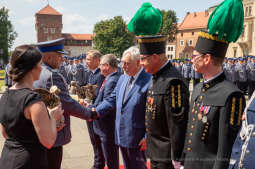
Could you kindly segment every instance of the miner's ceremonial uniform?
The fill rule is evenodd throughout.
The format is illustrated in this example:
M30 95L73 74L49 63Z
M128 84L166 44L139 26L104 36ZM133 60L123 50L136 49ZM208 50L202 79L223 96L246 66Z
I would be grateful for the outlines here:
M243 93L231 82L227 80L224 73L223 74L222 65L230 42L236 42L242 32L243 22L243 8L242 1L229 0L225 0L210 15L207 26L207 30L199 32L198 40L196 44L192 61L197 70L203 74L204 81L196 85L192 93L188 125L185 142L185 151L184 169L226 169L228 166L231 154L233 144L241 125L241 120L246 102Z
M195 87L191 98L191 110L190 110L188 127L186 135L185 148L184 150L186 155L184 165L185 169L193 169L197 168L202 169L225 169L228 165L232 147L234 141L241 124L241 119L245 104L245 99L241 91L229 81L226 81L225 75L222 72L218 77L208 82L201 82Z
M146 109L146 121L147 147L146 154L152 161L169 162L173 159L179 161L182 155L184 143L186 127L188 118L189 100L189 92L187 87L181 79L180 81L181 76L179 72L168 62L162 69L153 76L152 82L148 92L147 102Z
M140 64L144 67L145 71L153 75L152 81L147 94L146 111L145 115L146 137L146 154L149 159L150 157L151 165L151 169L174 169L173 163L178 163L182 155L184 143L189 107L189 91L181 75L168 59L165 55L166 36L160 35L156 35L160 29L162 22L162 16L160 11L149 3L144 3L140 9L136 13L128 25L128 30L140 36L137 36L140 53ZM159 65L155 68L155 64Z

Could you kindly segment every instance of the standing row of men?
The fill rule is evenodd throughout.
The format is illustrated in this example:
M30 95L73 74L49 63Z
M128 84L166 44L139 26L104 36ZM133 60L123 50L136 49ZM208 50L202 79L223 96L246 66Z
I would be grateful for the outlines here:
M244 93L248 93L248 95L250 98L255 88L255 58L254 56L250 56L248 61L247 62L244 58L240 58L236 59L230 58L226 59L226 61L223 65L223 69L225 74L226 74L227 79L237 85L239 89L243 91Z

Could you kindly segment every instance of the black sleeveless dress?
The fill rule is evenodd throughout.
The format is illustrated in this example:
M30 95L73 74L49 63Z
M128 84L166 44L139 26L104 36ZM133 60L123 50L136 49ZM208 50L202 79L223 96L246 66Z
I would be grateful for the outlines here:
M29 89L23 88L25 89L8 90L3 94L0 100L0 122L4 127L9 138L5 140L5 143L2 152L0 160L0 169L48 169L47 164L47 159L46 148L41 145L39 141L38 137L36 133L31 120L27 120L24 115L24 109L28 106L34 103L42 100L40 96L36 93Z

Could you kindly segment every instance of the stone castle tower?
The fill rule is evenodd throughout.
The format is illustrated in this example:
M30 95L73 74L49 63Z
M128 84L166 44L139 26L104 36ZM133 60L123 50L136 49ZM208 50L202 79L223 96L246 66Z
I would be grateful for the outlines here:
M57 39L62 37L62 30L63 26L62 21L62 14L57 11L49 5L48 5L35 14L35 20L36 18L35 26L37 37L37 42L39 42Z

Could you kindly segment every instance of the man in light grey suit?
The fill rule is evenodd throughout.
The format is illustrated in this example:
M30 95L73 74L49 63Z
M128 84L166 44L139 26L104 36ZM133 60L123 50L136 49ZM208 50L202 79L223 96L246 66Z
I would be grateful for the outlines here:
M109 111L116 108L115 133L115 142L120 148L123 158L125 169L147 169L146 163L146 159L144 151L146 146L145 143L145 110L147 93L151 80L151 75L145 72L145 70L141 67L140 62L140 55L138 47L131 47L123 53L122 62L123 69L125 74L120 77L116 86L110 97L106 98L103 102L96 107L96 111L100 119Z

